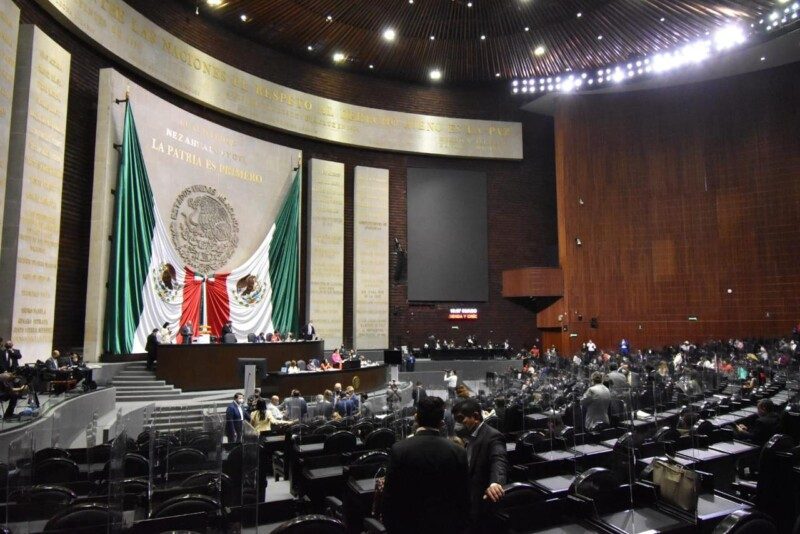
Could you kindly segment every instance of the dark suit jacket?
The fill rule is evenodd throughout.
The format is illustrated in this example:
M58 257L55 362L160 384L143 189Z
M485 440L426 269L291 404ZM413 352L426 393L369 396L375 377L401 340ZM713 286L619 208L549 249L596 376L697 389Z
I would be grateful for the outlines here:
M2 362L0 362L4 370L10 370L15 369L19 367L19 360L21 357L21 352L17 349L2 349Z
M156 347L159 343L158 341L158 337L157 333L152 333L148 335L146 342L145 349L148 354L155 353Z
M425 389L421 387L413 387L412 393L413 405L417 405L423 399L427 398L427 393Z
M469 484L466 453L464 449L433 431L422 430L412 437L400 441L392 445L386 478L383 502L383 513L384 523L389 534L454 534L464 532L469 516Z
M250 417L245 405L242 405L242 412L244 416L244 419L241 418L239 413L238 406L234 400L226 409L226 435L230 443L241 441L241 439L243 428L243 421L249 421Z
M471 513L474 522L478 519L487 517L489 513L487 508L488 502L482 498L487 488L491 483L506 484L508 467L507 462L505 442L501 433L486 424L481 424L476 437L468 441L467 451L469 462Z
M748 431L739 433L740 437L759 445L765 445L774 434L779 433L780 425L780 416L776 413L768 413L763 416L759 416L751 426L749 426Z
M184 325L181 329L180 332L183 338L183 344L191 344L192 342L192 337L193 333L192 329L188 325Z

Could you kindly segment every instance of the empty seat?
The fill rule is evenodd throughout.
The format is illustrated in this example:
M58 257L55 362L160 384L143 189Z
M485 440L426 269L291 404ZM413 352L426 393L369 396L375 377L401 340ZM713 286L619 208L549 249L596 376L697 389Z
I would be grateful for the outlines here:
M338 431L326 437L323 448L323 454L327 455L336 454L340 454L354 450L357 442L356 436L352 433L347 431Z
M370 450L383 449L388 449L393 445L396 439L394 432L387 428L383 428L372 431L367 437L365 441L365 447Z
M46 524L43 531L47 533L93 534L103 534L121 529L122 525L122 514L117 511L111 509L106 505L94 503L80 503L66 508L51 518Z
M67 483L75 481L78 477L79 473L79 467L76 462L68 458L62 457L52 457L35 464L33 476L34 482L38 484L52 484Z
M171 498L157 506L151 514L151 518L160 518L190 514L201 513L217 513L221 508L220 501L206 495L196 494L183 494Z
M346 534L347 532L343 523L336 519L327 516L319 515L308 515L295 518L282 524L272 531L275 534Z

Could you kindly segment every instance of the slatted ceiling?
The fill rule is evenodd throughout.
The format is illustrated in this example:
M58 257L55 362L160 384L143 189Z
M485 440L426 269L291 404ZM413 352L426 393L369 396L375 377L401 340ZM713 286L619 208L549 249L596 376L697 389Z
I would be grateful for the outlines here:
M704 36L706 31L735 19L749 24L775 7L775 0L473 0L473 8L467 8L467 0L415 0L414 5L403 0L227 0L218 8L207 7L205 0L171 0L186 5L187 10L200 6L202 15L254 40L308 60L330 65L332 53L339 51L347 55L348 61L341 67L377 75L416 81L427 80L430 69L442 69L445 83L466 83L496 81L495 73L499 72L504 80L519 77L545 76L568 71L591 70L677 46ZM390 26L397 32L396 41L389 43L382 38L383 31ZM538 45L545 45L546 53L538 58L533 52ZM243 24L238 17L243 13L248 14L249 21Z

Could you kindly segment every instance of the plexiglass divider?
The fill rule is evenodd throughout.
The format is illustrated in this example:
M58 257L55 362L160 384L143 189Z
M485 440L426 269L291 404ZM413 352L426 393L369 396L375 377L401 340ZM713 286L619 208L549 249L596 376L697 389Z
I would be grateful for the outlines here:
M8 448L8 462L6 518L6 524L13 533L26 534L33 531L31 527L32 517L29 512L36 506L31 500L31 488L34 484L33 473L33 461L34 445L32 436L30 431L25 431L22 435L10 442Z
M108 450L107 477L107 490L108 506L111 513L107 531L112 534L122 532L131 521L125 521L126 511L132 512L136 505L142 486L142 481L132 480L127 480L125 474L125 456L127 452L127 433L124 426L112 441Z

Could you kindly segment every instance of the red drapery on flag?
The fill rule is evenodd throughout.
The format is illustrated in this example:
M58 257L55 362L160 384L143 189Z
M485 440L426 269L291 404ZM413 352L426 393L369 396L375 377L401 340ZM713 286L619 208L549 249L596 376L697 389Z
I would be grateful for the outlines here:
M227 281L228 273L224 274L217 274L206 281L206 313L208 324L211 329L212 336L220 337L222 327L230 319L230 309L227 288ZM186 267L183 294L183 303L180 322L181 326L191 320L193 327L193 335L197 337L201 319L200 314L201 308L203 279L195 279L195 272ZM179 334L176 342L181 343L184 338Z

